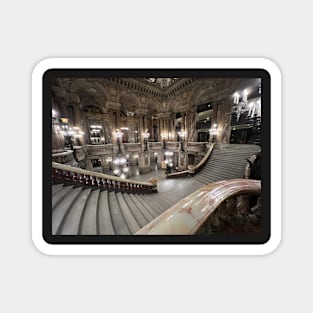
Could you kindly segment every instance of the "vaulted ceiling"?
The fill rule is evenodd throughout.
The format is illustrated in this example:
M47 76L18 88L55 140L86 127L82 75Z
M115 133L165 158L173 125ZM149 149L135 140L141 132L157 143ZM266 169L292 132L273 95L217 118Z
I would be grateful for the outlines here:
M55 94L66 95L68 98L75 99L75 95L79 100L81 105L90 106L94 105L104 111L116 103L120 104L123 111L135 112L138 109L146 110L147 114L170 112L176 113L185 111L207 102L216 102L226 98L231 99L232 95L244 80L233 78L205 78L201 79L197 78L62 78L54 81L53 89Z

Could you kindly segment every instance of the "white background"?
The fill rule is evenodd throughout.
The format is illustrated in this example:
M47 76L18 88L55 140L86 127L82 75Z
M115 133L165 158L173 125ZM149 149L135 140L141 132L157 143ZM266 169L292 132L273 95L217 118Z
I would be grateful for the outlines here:
M312 12L309 1L297 1L289 4L284 1L154 1L61 1L2 1L0 7L1 57L0 61L1 111L1 227L0 312L97 312L193 312L197 311L234 312L295 311L312 312L311 289L313 256L311 240L312 202L310 157L312 114L311 86L312 82ZM171 56L208 57L268 57L280 66L283 78L283 160L283 206L282 241L279 249L270 255L259 257L93 257L48 257L38 252L31 241L31 71L36 63L46 57L65 57Z

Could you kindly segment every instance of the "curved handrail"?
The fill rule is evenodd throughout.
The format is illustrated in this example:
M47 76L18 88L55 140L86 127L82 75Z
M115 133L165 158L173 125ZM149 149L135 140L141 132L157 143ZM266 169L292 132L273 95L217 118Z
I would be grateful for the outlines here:
M188 166L188 169L184 171L168 174L167 173L166 178L173 178L185 176L189 175L193 175L198 172L207 161L211 154L213 150L215 144L213 143L212 143L209 148L206 154L196 166Z
M255 154L253 155L249 158L249 162L248 159L244 169L244 178L249 179L251 172L251 164L253 164L256 159L257 156Z
M52 157L67 156L73 154L73 150L67 150L65 151L54 153L53 152Z
M196 233L199 229L225 200L229 198L243 194L261 194L261 181L257 180L241 179L232 179L209 184L207 186L203 187L180 201L135 233L135 235L191 235Z

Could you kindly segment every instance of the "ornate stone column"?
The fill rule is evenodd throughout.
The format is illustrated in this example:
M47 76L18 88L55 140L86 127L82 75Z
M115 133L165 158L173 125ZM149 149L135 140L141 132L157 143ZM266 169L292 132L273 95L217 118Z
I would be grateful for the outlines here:
M145 122L144 117L148 114L148 110L147 109L139 108L135 111L139 118L139 140L142 144L143 140L143 134L146 130L145 126Z
M56 114L54 118L52 118L52 150L60 150L64 149L65 141L64 136L61 132L62 130L60 122L60 118L67 118L69 117L69 113L67 109L67 100L66 93L65 89L62 88L57 86L53 86L52 88L53 92L52 103L52 108L54 109L55 113Z
M119 102L110 101L106 101L106 103L105 105L108 111L113 111L115 116L114 117L115 121L114 122L114 131L119 128L120 124L119 126L120 109L121 105Z
M150 158L149 150L148 152L144 152L140 154L139 159L139 170L140 174L142 174L147 173L151 171Z
M180 171L185 170L187 169L188 161L188 154L184 152L180 151L179 153L178 162L178 170Z
M73 121L73 125L77 127L81 127L81 122L80 111L79 107L80 99L78 95L71 93L67 93L67 98L68 106L69 104L72 108L73 115L72 119Z
M197 115L196 108L194 108L188 112L187 117L187 121L186 125L187 125L185 130L188 132L186 140L190 142L196 141L196 117Z
M232 102L227 98L223 98L218 101L215 112L214 111L215 107L213 104L213 113L212 126L215 122L217 124L217 128L216 141L222 143L229 143L230 141L230 134L231 130L230 126L231 118Z

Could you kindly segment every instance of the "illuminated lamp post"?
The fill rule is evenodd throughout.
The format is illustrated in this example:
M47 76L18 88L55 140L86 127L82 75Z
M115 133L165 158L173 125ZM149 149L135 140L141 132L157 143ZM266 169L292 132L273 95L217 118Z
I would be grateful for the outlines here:
M213 124L213 128L210 129L209 132L210 130L210 135L212 135L212 142L214 143L216 138L217 130L217 124Z
M114 131L113 134L117 140L118 148L118 150L117 154L122 154L121 149L121 143L120 141L123 135L124 134L120 131L118 130L120 129L116 129L115 133Z
M184 142L184 140L186 133L184 130L182 130L178 132L179 138L180 136L181 146L181 151L184 152L184 146L183 148Z
M146 132L143 134L144 140L144 144L145 146L144 151L148 151L148 147L147 142L148 144L148 139L150 135L148 132Z

